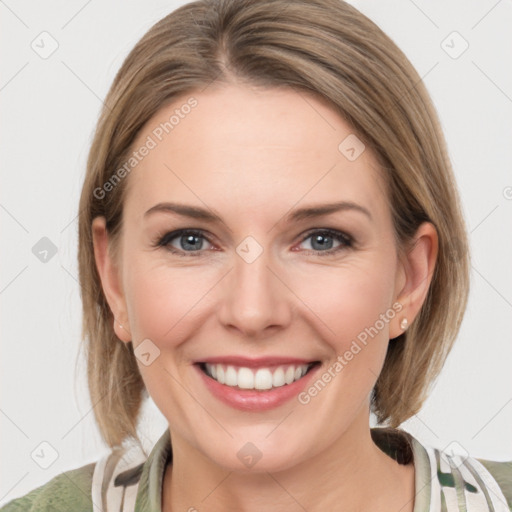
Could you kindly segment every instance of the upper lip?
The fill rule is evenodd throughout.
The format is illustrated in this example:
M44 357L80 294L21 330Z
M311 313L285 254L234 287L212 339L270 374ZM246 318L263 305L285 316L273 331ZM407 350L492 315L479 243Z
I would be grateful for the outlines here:
M271 356L256 358L251 358L240 356L231 355L229 356L223 356L211 357L195 361L196 364L202 363L211 364L223 364L241 367L257 368L284 365L305 365L318 361L311 359L293 358L285 356Z

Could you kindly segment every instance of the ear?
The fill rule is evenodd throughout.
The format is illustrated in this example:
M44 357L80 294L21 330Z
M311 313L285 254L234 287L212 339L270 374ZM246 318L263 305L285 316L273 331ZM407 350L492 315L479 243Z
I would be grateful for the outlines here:
M114 321L113 325L115 333L122 341L127 342L131 341L131 335L128 323L128 318L125 298L122 289L120 275L120 270L114 261L109 251L109 242L108 233L106 229L106 222L104 217L96 217L92 223L92 233L95 259L98 272L100 276L102 287L107 301L114 316Z
M437 231L432 223L424 222L419 227L406 254L399 258L397 277L395 284L396 296L395 302L399 302L403 307L390 324L390 340L402 334L405 329L400 326L401 321L406 318L409 326L415 318L421 309L427 295L434 271L438 252L438 238Z

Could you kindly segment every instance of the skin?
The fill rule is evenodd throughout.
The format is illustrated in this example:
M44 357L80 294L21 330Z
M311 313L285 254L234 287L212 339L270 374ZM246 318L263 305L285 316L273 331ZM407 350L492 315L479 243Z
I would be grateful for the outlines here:
M337 147L353 131L329 105L313 96L291 90L262 89L230 84L183 96L159 111L141 131L132 147L139 148L158 124L164 121L192 95L199 103L129 174L118 262L107 253L109 239L101 216L92 225L96 260L105 294L116 320L115 331L122 342L133 341L134 348L148 338L161 352L149 366L137 362L149 393L168 421L173 445L173 464L165 471L162 494L162 510L256 511L387 510L413 511L414 498L414 466L397 464L371 441L369 423L369 395L382 368L389 340L402 333L399 323L405 316L411 324L419 311L428 291L437 252L436 229L427 222L419 227L412 250L399 259L382 174L369 147L354 161L349 161ZM231 354L252 357L288 355L322 362L318 375L326 371L366 327L371 326L398 301L403 308L306 406L293 399L268 412L241 412L212 397L191 363L202 358ZM284 217L294 209L308 205L342 200L358 203L369 211L371 218L354 209L289 223ZM165 200L213 209L224 221L216 224L162 212L143 216L148 209ZM199 238L196 252L177 237L171 243L176 250L201 255L181 257L151 243L165 233L184 228L203 229L205 238ZM328 228L348 234L355 240L351 247L330 238L327 249L314 244L310 231ZM247 236L252 236L264 250L256 260L248 264L235 250ZM251 469L244 466L236 455L248 441L254 444L263 456ZM341 250L328 256L320 252L341 246Z

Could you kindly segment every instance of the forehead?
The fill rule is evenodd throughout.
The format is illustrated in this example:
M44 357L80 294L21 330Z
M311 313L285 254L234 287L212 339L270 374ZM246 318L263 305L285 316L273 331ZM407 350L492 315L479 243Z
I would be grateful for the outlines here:
M125 208L139 219L148 208L161 201L177 200L203 206L231 208L233 212L272 212L268 205L273 205L275 214L286 211L298 202L333 202L343 199L363 202L375 209L385 208L384 182L373 154L367 147L358 155L364 147L348 125L326 102L309 94L288 89L257 89L244 86L223 86L181 96L163 108L143 127L131 149L144 154L130 173ZM149 150L139 151L145 145Z

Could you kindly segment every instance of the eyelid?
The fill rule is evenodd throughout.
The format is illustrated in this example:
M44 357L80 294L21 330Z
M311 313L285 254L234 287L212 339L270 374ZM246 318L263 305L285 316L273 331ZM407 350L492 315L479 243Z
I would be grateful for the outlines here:
M338 236L344 238L348 241L354 240L349 234L344 232L337 229L331 228L312 228L304 233L302 236L301 242L308 238L313 234L318 233L326 233L332 236Z
M212 245L216 245L210 240L210 237L204 229L198 228L183 228L175 230L166 231L162 234L157 234L155 238L152 241L152 246L156 249L161 248L166 249L171 253L183 255L191 255L193 256L202 254L206 250L194 251L183 251L175 248L170 245L170 242L184 235L190 234L191 235L195 235L202 238Z
M326 234L330 237L340 241L341 245L340 246L323 251L314 250L314 249L305 250L307 253L321 256L336 255L342 250L353 247L355 243L354 238L346 232L331 228L314 228L307 231L302 237L299 243L302 243L314 234Z
M206 230L199 228L183 228L166 232L162 235L158 234L152 242L153 248L163 248L176 255L188 257L200 256L209 251L207 249L203 249L196 251L185 251L175 248L170 245L171 241L181 236L189 234L197 236L204 239L211 245L216 245L210 240L210 236ZM326 234L330 237L340 242L340 246L323 251L311 249L307 249L301 252L321 256L337 255L342 250L352 248L355 243L354 238L346 232L331 228L312 228L302 234L299 245L315 234Z

